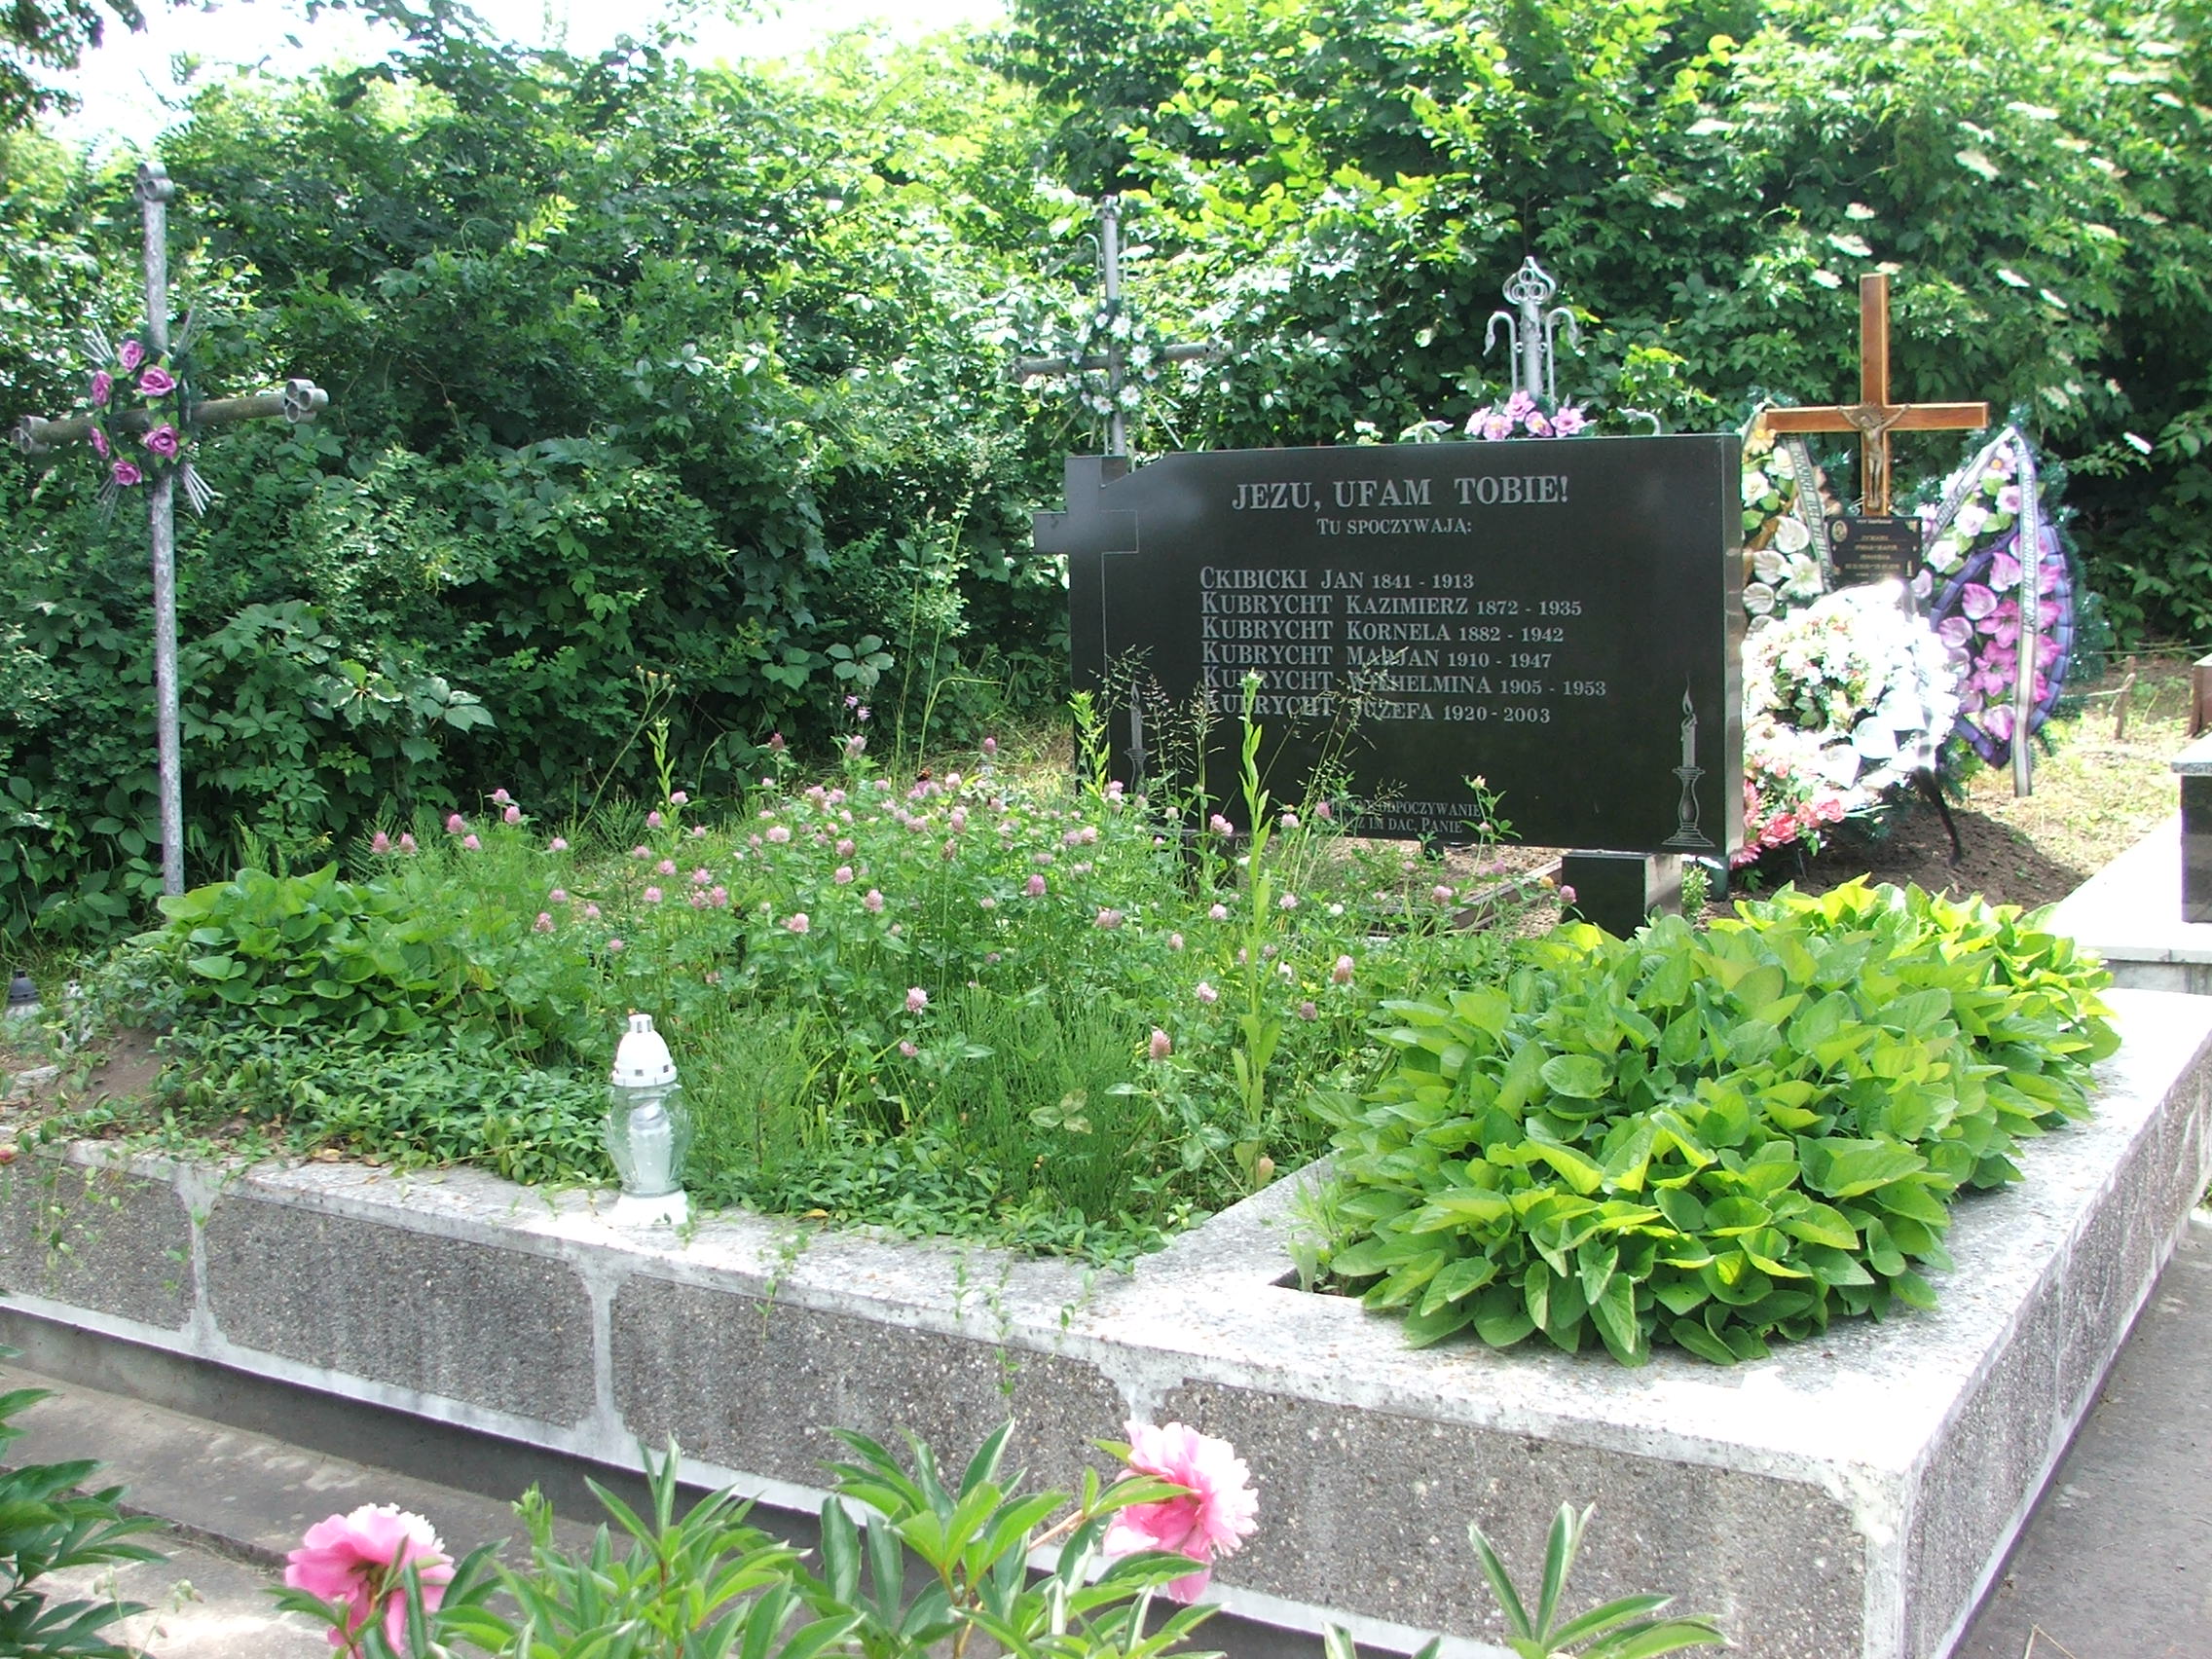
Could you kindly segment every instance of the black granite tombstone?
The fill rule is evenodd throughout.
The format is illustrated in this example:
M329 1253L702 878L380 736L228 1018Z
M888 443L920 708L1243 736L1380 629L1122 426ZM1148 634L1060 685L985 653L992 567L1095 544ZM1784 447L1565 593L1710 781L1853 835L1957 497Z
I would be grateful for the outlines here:
M1459 840L1475 806L1467 779L1484 778L1526 844L1724 858L1741 840L1739 440L1720 435L1184 453L1131 470L1119 459L1070 458L1066 513L1036 515L1037 548L1068 556L1074 683L1106 698L1117 774L1139 777L1162 750L1125 691L1143 681L1185 710L1200 699L1216 715L1207 781L1222 794L1244 676L1257 672L1267 784L1280 800L1297 800L1333 729L1349 731L1344 756L1363 833Z

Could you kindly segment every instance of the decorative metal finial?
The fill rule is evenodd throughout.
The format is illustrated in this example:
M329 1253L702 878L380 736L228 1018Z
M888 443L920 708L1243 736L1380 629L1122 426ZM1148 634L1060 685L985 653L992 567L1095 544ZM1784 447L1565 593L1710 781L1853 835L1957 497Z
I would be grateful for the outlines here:
M1500 292L1517 310L1493 312L1486 330L1485 356L1495 343L1500 322L1505 328L1509 347L1519 357L1518 386L1530 397L1557 403L1555 333L1563 320L1571 347L1580 350L1579 327L1569 307L1561 306L1545 311L1545 305L1559 292L1556 281L1530 255Z

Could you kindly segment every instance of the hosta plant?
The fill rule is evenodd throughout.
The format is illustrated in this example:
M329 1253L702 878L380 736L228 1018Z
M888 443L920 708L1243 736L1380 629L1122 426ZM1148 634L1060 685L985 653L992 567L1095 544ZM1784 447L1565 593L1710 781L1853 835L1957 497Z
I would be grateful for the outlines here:
M1764 1353L1769 1338L1805 1338L1838 1315L1934 1304L1921 1269L1950 1267L1942 1242L1956 1193L2016 1179L2015 1145L2087 1110L2088 1065L2118 1046L2095 993L2109 977L2019 912L1856 883L1816 898L1788 892L1701 931L1668 917L1624 941L1577 925L1533 942L1505 980L1387 1005L1395 1062L1363 1097L1321 1097L1335 1126L1336 1181L1318 1204L1325 1239L1314 1265L1362 1291L1368 1307L1401 1312L1417 1345L1467 1330L1502 1348L1538 1334L1569 1351L1595 1337L1624 1363L1641 1363L1660 1340L1720 1364Z

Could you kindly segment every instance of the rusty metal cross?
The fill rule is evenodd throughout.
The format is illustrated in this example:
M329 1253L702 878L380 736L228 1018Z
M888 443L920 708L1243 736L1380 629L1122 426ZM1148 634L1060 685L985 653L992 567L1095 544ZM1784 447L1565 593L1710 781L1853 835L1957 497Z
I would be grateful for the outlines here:
M1910 404L1890 402L1889 278L1884 274L1867 274L1860 280L1861 399L1855 404L1767 410L1762 419L1775 433L1859 432L1862 452L1862 511L1868 516L1888 516L1892 509L1890 434L1895 431L1968 430L1988 425L1987 403Z

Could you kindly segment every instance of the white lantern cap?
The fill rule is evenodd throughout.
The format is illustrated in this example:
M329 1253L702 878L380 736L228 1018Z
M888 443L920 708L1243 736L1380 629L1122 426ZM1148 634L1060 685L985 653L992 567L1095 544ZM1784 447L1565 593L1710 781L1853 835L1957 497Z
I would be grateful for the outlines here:
M652 1088L674 1084L677 1074L667 1043L654 1029L650 1014L632 1013L628 1017L628 1028L617 1045L610 1081L616 1087Z

